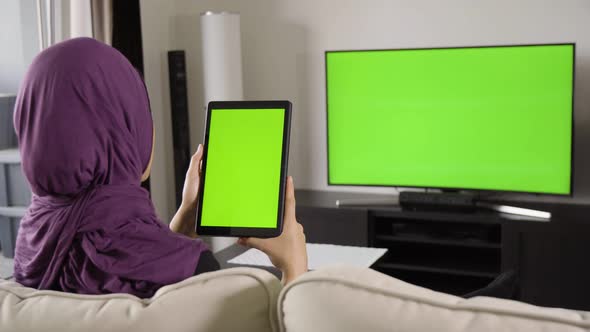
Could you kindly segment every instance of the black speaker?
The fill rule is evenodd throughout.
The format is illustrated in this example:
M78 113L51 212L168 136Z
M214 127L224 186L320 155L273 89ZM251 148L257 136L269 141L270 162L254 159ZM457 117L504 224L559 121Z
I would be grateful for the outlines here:
M181 50L168 51L169 80L172 123L172 128L174 161L175 185L176 206L179 207L182 201L182 193L186 172L189 166L191 156L190 145L188 110L187 83L186 72L185 52Z

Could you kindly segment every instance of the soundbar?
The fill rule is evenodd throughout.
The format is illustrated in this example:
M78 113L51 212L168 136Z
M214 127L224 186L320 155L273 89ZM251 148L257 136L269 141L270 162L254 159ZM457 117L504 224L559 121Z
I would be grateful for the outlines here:
M455 211L474 211L476 208L476 198L474 194L458 193L438 193L416 192L402 191L399 195L399 203L403 208L420 210Z

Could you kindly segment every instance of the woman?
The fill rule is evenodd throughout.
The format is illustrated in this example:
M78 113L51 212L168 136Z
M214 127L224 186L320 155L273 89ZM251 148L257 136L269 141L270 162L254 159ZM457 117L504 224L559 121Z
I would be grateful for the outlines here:
M185 182L182 204L168 228L158 220L148 194L139 184L149 177L153 154L154 133L146 89L137 72L125 58L113 48L89 38L78 38L61 43L47 49L36 57L28 71L18 95L14 119L22 160L22 167L33 192L32 203L21 223L16 244L15 265L15 280L29 287L87 294L126 293L149 298L161 286L177 282L198 273L219 268L203 242L195 237L195 214L200 174L201 146L192 158ZM291 281L307 269L304 233L296 220L293 183L289 177L283 235L272 239L241 238L238 243L258 248L268 254L274 264L283 272L284 282Z

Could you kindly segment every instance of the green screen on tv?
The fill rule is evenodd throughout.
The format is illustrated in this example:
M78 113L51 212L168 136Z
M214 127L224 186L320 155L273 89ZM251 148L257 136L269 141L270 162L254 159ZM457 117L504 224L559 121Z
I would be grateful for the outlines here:
M285 113L285 109L212 109L210 117L209 137L207 149L207 162L203 193L201 226L225 227L276 228L279 205L279 195L281 180L281 168Z
M328 151L328 183L335 185L372 185L510 191L553 194L571 194L571 178L574 44L457 48L326 52Z

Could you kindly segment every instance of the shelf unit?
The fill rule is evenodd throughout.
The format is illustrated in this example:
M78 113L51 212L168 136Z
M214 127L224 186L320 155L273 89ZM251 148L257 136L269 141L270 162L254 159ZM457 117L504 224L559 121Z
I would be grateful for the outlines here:
M484 287L501 273L502 248L501 233L502 222L493 218L483 218L477 214L459 213L439 213L420 211L377 211L369 212L369 246L388 248L388 253L375 264L374 269L414 284L456 295L463 295L477 289Z
M590 292L590 265L586 264L590 231L590 204L526 202L501 202L497 203L551 212L552 216L550 221L480 210L467 213L444 211L419 211L405 210L394 204L395 198L388 195L333 191L297 190L297 218L304 228L308 242L358 246L389 247L389 253L371 267L400 279L448 293L464 295L488 285L497 274L514 270L518 276L518 300L537 305L589 311L590 307L588 296ZM335 201L365 201L367 205L349 206L336 206ZM369 202L380 202L377 206ZM389 205L381 203L391 201Z
M24 215L31 200L31 192L27 181L21 169L21 158L17 148L0 150L0 247L2 247L2 255L8 258L13 258L14 256L17 233L21 219Z

